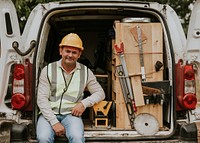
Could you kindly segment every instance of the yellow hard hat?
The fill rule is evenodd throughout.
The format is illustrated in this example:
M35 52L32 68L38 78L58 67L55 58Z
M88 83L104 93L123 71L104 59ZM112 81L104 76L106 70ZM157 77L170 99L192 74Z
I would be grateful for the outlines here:
M71 33L69 34L64 37L59 45L59 47L65 46L69 46L77 48L81 50L84 50L83 46L82 41L78 35L74 33Z

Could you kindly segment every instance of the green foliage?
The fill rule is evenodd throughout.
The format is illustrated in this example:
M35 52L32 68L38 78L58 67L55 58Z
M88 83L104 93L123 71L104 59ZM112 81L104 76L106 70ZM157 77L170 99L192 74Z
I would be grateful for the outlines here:
M194 2L194 0L179 0L173 1L175 0L169 0L169 2L170 6L174 9L180 18L181 20L182 25L186 34L188 27L191 14L191 4L195 3Z
M45 3L54 1L58 1L56 0L12 0L16 8L19 20L20 27L21 31L22 31L24 27L28 17L30 13L37 4L41 3Z
M15 5L17 12L19 20L20 27L21 31L23 29L29 15L31 11L35 6L36 4L37 6L37 2L33 0L12 0Z
M191 5L194 4L195 0L146 0L144 1L151 2L157 2L163 4L167 4L169 5L175 10L179 17L182 24L183 28L185 32L186 33L187 33L188 25L189 25L189 21L191 14Z

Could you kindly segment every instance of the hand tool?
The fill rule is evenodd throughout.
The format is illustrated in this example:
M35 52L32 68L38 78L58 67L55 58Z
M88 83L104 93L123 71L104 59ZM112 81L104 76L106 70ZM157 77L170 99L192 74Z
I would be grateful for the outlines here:
M138 25L137 27L136 25L138 37L138 44L140 56L140 62L141 66L142 80L145 81L146 79L145 73L144 60L143 52L142 41L142 34L141 27Z
M136 109L134 101L131 99L129 95L130 95L129 91L130 92L127 86L127 83L125 78L124 71L122 65L118 65L116 68L116 69L119 79L122 90L123 95L125 104L126 106L127 111L131 127L132 128L134 128L134 120L135 118L134 111L138 110Z
M135 111L136 109L134 99L132 88L131 83L129 76L128 71L125 60L124 53L124 45L122 41L120 44L120 47L118 47L115 43L115 46L114 47L119 56L121 64L122 65L125 78L127 87L128 89L128 91L130 98L132 101L134 108Z
M131 127L132 128L134 128L134 119L135 117L134 112L138 111L135 105L134 97L132 89L131 82L129 76L128 71L125 60L124 55L124 47L123 43L120 43L120 47L119 48L116 44L115 47L117 53L118 53L121 63L121 65L118 65L116 68L118 75L120 83L121 86L124 99L128 114Z

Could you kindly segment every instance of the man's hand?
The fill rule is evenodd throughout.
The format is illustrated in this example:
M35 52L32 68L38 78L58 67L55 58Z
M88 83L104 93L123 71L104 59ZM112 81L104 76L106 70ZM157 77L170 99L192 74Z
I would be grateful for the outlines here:
M65 134L65 129L63 125L59 122L55 124L52 126L52 127L57 137L58 136L64 136Z
M84 106L81 102L79 103L73 108L71 113L73 114L71 115L77 116L81 116L85 110L85 107Z

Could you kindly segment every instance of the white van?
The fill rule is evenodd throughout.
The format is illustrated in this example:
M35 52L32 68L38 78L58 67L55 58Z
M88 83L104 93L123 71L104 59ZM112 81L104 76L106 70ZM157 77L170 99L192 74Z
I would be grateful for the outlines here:
M36 137L36 125L38 113L39 112L36 104L38 80L41 70L47 64L60 59L58 48L59 43L64 35L73 32L77 33L82 38L85 49L82 56L79 61L87 66L92 70L105 91L106 95L105 101L92 107L87 109L82 117L85 125L85 134L86 142L198 142L198 135L200 116L200 90L199 86L200 82L199 69L200 54L199 50L200 40L200 0L196 0L187 37L187 41L178 17L175 11L168 5L163 5L155 2L105 1L88 1L52 2L44 4L39 4L32 10L22 34L20 32L18 20L15 8L11 0L0 0L0 63L1 67L0 74L0 138L2 142L37 142ZM66 138L57 137L55 142L66 142ZM136 110L132 109L132 103L129 102L134 99ZM122 49L122 45L124 49L123 54L116 50ZM123 74L123 70L128 70L128 75ZM129 96L130 92L133 93L134 98ZM124 63L122 60L121 55L125 57ZM85 97L90 95L85 91ZM126 85L129 80L131 86Z

